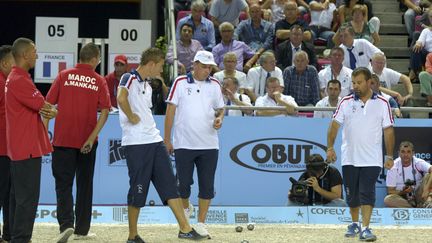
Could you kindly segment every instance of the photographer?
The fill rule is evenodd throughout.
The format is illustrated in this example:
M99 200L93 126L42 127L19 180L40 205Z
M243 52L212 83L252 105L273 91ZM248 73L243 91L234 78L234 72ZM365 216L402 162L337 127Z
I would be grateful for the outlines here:
M307 158L306 165L306 170L300 177L298 182L291 177L290 180L293 184L288 196L289 199L288 206L308 205L319 205L336 207L340 206L343 207L347 206L345 202L342 198L342 178L340 172L335 168L326 163L321 155L317 154L313 154Z
M414 146L411 142L405 141L400 143L399 152L399 157L394 162L394 166L388 171L386 181L388 194L384 199L384 203L387 207L400 208L410 208L415 207L420 208L432 206L432 193L430 192L432 180L429 179L432 170L432 166L425 161L414 156Z

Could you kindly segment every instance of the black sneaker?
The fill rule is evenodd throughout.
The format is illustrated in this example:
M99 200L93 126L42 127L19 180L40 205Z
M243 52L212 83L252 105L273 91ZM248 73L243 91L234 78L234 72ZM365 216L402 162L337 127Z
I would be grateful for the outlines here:
M125 242L128 243L145 243L145 241L138 235L136 235L134 239L130 240L132 239L129 239Z
M180 231L179 230L178 238L183 239L193 240L197 241L207 239L207 236L203 236L199 234L192 228L192 230L190 232L184 233Z

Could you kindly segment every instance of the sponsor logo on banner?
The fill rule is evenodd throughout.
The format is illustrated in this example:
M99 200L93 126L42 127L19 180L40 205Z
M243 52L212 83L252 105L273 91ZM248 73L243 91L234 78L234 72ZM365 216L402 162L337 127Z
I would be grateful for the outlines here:
M305 168L304 161L310 154L317 153L325 156L326 146L317 142L293 138L266 138L244 142L236 146L231 150L230 155L231 159L236 163L246 168L261 171L277 173L292 173L304 171Z
M296 219L275 219L269 218L265 216L251 216L250 218L250 222L254 223L267 224L297 224L301 222Z
M113 210L113 220L119 222L127 222L128 220L128 212L127 207L114 207Z
M206 221L208 223L227 223L227 211L225 210L209 210L207 214Z
M352 222L351 216L349 214L349 210L346 209L348 208L332 207L312 207L310 210L310 214L313 215L328 216L332 216L339 222L344 223L348 223ZM380 213L378 209L373 209L370 221L372 223L381 223L383 222L382 218L382 214Z
M247 223L249 222L249 218L248 213L235 213L235 223Z
M432 218L432 209L426 208L419 208L415 209L411 209L412 215L412 220L431 220Z
M112 166L126 166L124 151L123 147L121 145L121 140L119 139L113 139L109 140L109 165Z

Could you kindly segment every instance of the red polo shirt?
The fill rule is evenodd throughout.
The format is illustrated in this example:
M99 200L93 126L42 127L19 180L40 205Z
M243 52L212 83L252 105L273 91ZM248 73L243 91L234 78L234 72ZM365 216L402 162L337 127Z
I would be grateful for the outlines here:
M7 153L11 160L16 161L40 157L53 151L50 143L47 131L38 112L44 106L44 98L33 83L28 72L21 68L14 66L6 81L5 89L6 119Z
M109 109L111 106L106 82L104 78L95 72L91 66L87 64L78 64L74 67L60 72L54 81L46 97L47 101L52 104L57 104L58 113L55 120L53 144L55 146L74 148L81 148L97 124L97 113L99 109Z
M116 98L117 94L117 90L119 85L119 81L116 77L114 72L112 72L105 76L105 80L106 80L110 97L111 104L112 106L117 108L117 102Z
M4 73L0 71L0 156L6 156L7 154L6 139L6 126L5 107L5 93L4 91L6 79L7 78L5 74Z

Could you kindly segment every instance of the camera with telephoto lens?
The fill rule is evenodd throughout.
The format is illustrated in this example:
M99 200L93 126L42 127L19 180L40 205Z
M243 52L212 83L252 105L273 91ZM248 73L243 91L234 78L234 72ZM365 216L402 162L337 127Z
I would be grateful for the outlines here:
M308 183L304 180L299 181L295 180L292 176L288 179L291 181L292 185L290 192L289 199L292 201L303 204L305 205L309 203L308 188Z

